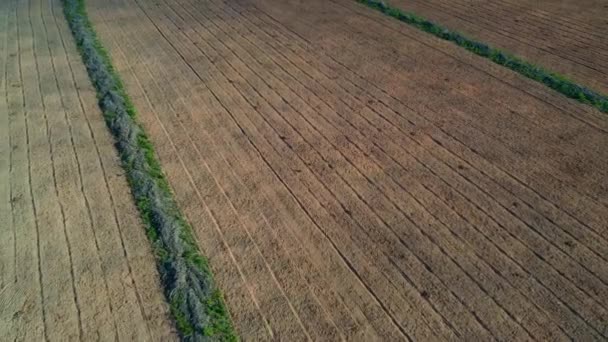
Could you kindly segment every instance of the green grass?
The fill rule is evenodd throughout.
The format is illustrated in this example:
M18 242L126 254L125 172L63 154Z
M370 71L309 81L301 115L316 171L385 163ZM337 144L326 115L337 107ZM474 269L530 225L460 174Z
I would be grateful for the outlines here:
M526 77L541 83L555 90L568 97L596 108L602 112L608 113L608 97L592 90L577 84L564 76L544 69L520 58L464 36L457 32L452 31L417 15L390 6L379 0L355 0L360 3L435 36L454 43L477 55L489 59L495 63L506 67Z
M216 287L207 262L200 252L191 228L181 214L173 198L171 190L156 157L153 146L142 127L138 124L136 110L124 89L122 82L112 66L111 59L99 41L87 15L84 0L63 0L64 12L90 78L96 89L98 101L108 127L114 136L116 145L136 204L154 250L165 295L181 339L187 341L202 341L206 340L233 341L238 340L221 293Z

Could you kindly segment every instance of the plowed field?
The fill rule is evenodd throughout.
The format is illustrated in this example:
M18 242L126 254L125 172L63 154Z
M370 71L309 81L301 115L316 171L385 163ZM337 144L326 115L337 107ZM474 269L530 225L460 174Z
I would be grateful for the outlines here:
M139 111L141 121L152 140L180 206L191 223L227 301L238 331L246 340L325 340L329 339L386 340L600 340L608 338L608 148L608 121L604 115L490 62L377 13L353 1L159 0L88 0L89 15Z
M0 341L147 340L170 340L176 338L161 289L149 243L139 219L111 137L96 102L95 94L65 21L60 0L9 0L0 2L0 287Z
M385 3L407 11L411 11L450 29L459 31L470 37L525 58L529 61L567 76L579 83L605 94L608 93L608 2L600 0L533 1L527 0L488 1L472 0L390 0Z

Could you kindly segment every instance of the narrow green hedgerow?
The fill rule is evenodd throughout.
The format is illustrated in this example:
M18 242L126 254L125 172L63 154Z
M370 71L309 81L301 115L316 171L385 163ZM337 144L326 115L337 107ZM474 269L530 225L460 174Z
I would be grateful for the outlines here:
M478 55L489 59L495 63L506 67L520 74L543 84L559 92L568 97L592 106L607 114L608 112L608 97L604 95L577 84L563 76L534 65L520 58L466 37L459 33L447 29L412 13L405 12L390 6L379 0L356 0L356 1L405 23L406 23L442 39L450 41Z
M146 228L147 234L154 248L161 277L161 281L181 338L188 341L220 340L225 341L236 341L237 337L221 294L215 286L211 273L206 261L199 251L192 232L191 228L183 218L174 200L169 186L154 153L152 144L136 120L136 111L125 91L119 77L112 67L110 58L101 45L87 17L84 0L63 0L64 12L90 78L97 91L98 102L108 126L115 138L117 148L135 200Z

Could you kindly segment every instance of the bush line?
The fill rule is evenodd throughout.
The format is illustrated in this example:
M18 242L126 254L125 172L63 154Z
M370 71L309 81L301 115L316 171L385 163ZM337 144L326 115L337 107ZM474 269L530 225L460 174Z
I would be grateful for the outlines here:
M136 121L136 111L111 63L109 56L100 43L87 15L84 0L62 0L65 15L90 78L96 89L98 101L107 125L114 136L116 145L136 204L157 258L157 264L161 277L161 282L180 336L184 341L199 341L210 340L233 341L238 340L222 296L214 284L212 275L206 260L199 251L191 228L181 215L154 152L152 144L142 128Z
M570 98L577 100L582 103L593 106L602 112L608 113L608 97L599 93L577 84L563 76L546 70L520 58L466 37L459 33L443 27L415 14L403 11L386 4L380 0L356 0L356 1L380 12L424 31L442 39L452 42L479 56L489 59L495 63L508 68L526 77L541 83L557 91Z

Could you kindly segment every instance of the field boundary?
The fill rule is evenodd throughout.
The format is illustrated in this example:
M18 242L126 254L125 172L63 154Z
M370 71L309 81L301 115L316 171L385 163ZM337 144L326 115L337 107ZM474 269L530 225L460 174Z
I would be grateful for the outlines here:
M173 197L170 187L163 173L151 143L144 130L136 119L136 111L124 88L121 80L112 65L110 57L101 44L88 18L84 0L62 0L65 15L87 71L97 93L98 102L107 125L116 140L115 145L119 153L137 207L154 250L164 292L181 338L185 341L210 339L228 341L238 340L231 318L221 293L216 287L206 259L201 254L192 230L180 212Z
M562 75L545 69L514 55L467 37L458 32L450 30L413 13L389 6L380 0L354 0L382 13L437 37L451 42L477 55L488 59L497 64L508 68L528 78L543 84L556 91L568 97L596 108L602 112L608 114L608 96L580 85Z

